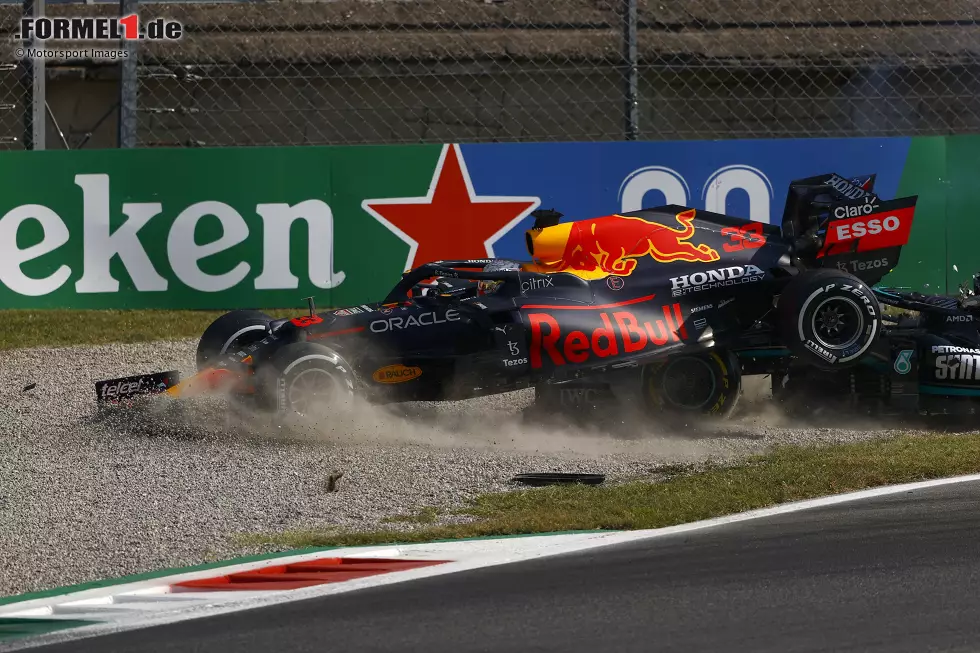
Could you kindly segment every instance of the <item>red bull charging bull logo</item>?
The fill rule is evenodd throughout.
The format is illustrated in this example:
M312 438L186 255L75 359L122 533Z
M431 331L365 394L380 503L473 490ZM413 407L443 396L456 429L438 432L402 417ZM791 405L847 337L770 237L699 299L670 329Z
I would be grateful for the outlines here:
M615 215L556 225L528 232L528 247L537 264L527 270L541 272L566 272L591 279L612 275L627 276L636 268L638 258L648 256L661 263L678 262L714 262L721 258L716 250L705 244L693 244L689 241L696 232L693 221L697 211L690 209L676 215L679 228L635 217Z

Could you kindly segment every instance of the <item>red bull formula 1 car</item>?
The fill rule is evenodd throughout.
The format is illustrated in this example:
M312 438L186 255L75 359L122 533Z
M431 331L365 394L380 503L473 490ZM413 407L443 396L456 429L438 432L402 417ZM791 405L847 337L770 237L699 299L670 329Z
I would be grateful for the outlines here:
M827 378L850 379L857 371L881 382L885 399L913 388L919 364L939 366L937 356L980 355L980 342L967 352L950 333L925 342L909 331L894 330L883 321L881 295L872 289L897 262L911 231L916 197L882 200L873 191L874 177L849 179L829 173L791 183L781 227L673 205L572 222L561 222L557 211L538 211L526 238L529 260L457 260L428 263L407 272L381 302L319 312L279 321L257 311L232 311L217 319L203 334L196 354L199 373L179 383L174 372L100 382L95 388L101 401L114 401L147 391L186 396L222 389L260 409L306 414L357 394L376 403L460 399L535 387L539 405L545 406L566 394L599 401L607 394L659 414L730 415L739 397L742 374L771 374L780 380L781 397L808 392ZM960 308L946 312L954 326L972 325L972 313ZM948 376L934 379L959 383L965 377L944 358Z

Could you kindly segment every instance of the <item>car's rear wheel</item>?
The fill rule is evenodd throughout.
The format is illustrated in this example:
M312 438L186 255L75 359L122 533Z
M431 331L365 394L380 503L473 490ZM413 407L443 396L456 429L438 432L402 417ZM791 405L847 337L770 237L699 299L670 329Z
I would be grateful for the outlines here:
M260 406L281 414L293 414L307 417L314 416L328 410L349 404L355 393L355 377L352 367L337 351L319 344L308 342L299 342L285 345L265 364L258 369L256 375Z
M267 333L269 324L273 318L259 311L251 310L235 310L218 317L203 333L198 344L196 355L197 368L199 371L207 367L217 359L229 352L233 352L240 348L261 340Z
M730 417L737 405L741 392L741 368L736 356L730 352L722 350L712 350L701 353L677 355L664 361L645 366L641 379L641 396L647 408L654 413L677 416L696 415L723 418Z
M842 369L856 365L870 352L881 331L881 310L873 291L858 278L848 273L835 270L815 270L804 272L789 282L781 294L778 303L778 327L782 340L797 358L809 365L826 370Z

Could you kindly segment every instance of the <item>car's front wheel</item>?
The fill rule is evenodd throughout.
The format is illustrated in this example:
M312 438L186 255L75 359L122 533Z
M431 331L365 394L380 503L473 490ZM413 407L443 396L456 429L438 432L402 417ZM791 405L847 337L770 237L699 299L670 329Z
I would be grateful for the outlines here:
M356 379L351 365L339 352L319 344L308 342L299 342L285 345L265 364L257 372L257 390L261 406L281 414L292 414L309 417L346 405L353 399L356 385Z
M235 310L222 315L209 325L200 338L196 353L196 362L198 371L202 370L229 351L233 353L238 349L258 341L267 335L269 323L274 319L263 312L252 310Z

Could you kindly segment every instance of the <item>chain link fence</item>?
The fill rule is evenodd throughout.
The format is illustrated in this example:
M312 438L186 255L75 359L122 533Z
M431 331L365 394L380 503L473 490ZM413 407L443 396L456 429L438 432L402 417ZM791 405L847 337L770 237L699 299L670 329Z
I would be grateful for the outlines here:
M820 0L423 0L419 2L336 0L329 2L279 2L242 5L195 5L180 13L188 32L178 44L157 44L141 52L139 74L139 145L229 145L551 140L677 139L945 134L980 130L980 0L874 0L857 3ZM152 13L159 5L144 4L142 14Z
M980 131L980 0L862 0L670 0L285 0L277 2L140 3L141 20L165 17L182 22L185 34L178 42L139 42L138 59L121 102L133 112L131 144L142 147L509 141L746 138L952 134ZM120 15L119 3L102 7L112 15ZM6 98L5 73L0 69L0 90ZM0 111L0 137L8 129Z
M25 116L24 109L29 103L30 97L29 90L29 83L25 83L22 73L23 68L16 63L8 63L0 62L0 150L21 149L25 148L24 135L30 125L25 125Z

